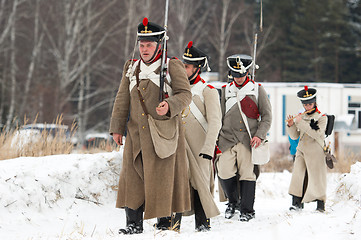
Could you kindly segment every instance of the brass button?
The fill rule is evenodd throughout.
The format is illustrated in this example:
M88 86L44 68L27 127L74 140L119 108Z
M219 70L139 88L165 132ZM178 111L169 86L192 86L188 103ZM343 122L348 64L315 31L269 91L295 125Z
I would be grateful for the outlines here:
M242 121L239 122L242 123Z
M144 90L145 90L145 88L141 88Z
M141 127L144 129L145 129L145 126Z
M143 116L146 114L142 113L142 117Z
M183 122L184 125L186 122Z
M242 129L239 130L242 131Z
M145 102L144 98L142 101L143 102Z

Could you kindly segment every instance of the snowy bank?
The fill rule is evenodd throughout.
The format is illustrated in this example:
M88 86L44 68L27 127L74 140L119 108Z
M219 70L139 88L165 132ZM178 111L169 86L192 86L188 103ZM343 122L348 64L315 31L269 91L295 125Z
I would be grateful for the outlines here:
M239 222L236 216L231 219L225 219L223 213L227 205L218 201L218 192L215 193L215 200L222 214L211 219L211 231L203 233L194 232L194 216L183 217L180 234L169 231L154 231L153 224L157 221L153 219L144 221L144 233L140 235L128 236L119 236L118 229L125 226L125 215L124 210L115 208L116 190L122 157L121 151L113 153L60 155L34 158L22 158L0 161L0 240L25 239L47 239L68 240L83 239L179 239L183 240L196 239L231 239L238 238L288 240L307 239L311 238L319 240L334 239L361 239L360 195L361 191L361 163L353 165L349 174L328 174L326 213L315 212L316 203L305 204L305 209L300 212L290 212L288 209L291 203L291 198L288 194L288 189L292 173L286 171L282 173L262 173L257 182L255 207L256 213L256 218L247 223Z

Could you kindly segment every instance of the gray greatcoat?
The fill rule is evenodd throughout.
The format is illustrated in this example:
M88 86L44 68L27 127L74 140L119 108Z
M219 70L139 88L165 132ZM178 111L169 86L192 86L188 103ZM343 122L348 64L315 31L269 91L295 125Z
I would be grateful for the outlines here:
M291 127L287 127L287 131L291 138L294 139L300 138L297 148L291 182L289 189L289 194L299 197L303 197L302 202L310 202L316 200L326 200L326 184L327 166L325 160L325 155L323 149L319 143L324 143L325 131L327 123L327 116L322 115L318 112L314 113L309 115L307 114L303 116L301 121L292 125ZM312 129L310 125L311 119L318 122L319 129L317 130ZM307 170L308 181L304 195L303 194L305 174Z
M218 143L219 148L223 152L240 143L247 147L251 153L250 138L238 106L238 104L234 104L226 113L225 85L222 88L221 102L222 118L222 127L220 131ZM272 109L267 93L262 85L258 83L254 84L259 84L258 95L258 101L254 95L248 95L256 104L258 108L261 120L254 119L247 117L249 128L251 132L252 137L256 136L263 140L267 138L267 133L271 127L272 117ZM220 191L219 190L220 201L226 201L224 194L221 187L219 187ZM228 84L234 84L234 82L230 82Z
M190 179L192 187L197 190L204 210L207 217L208 218L214 217L220 214L220 213L214 201L213 195L214 183L214 173L212 160L209 160L199 156L200 153L206 154L210 156L214 155L217 138L221 127L221 114L218 91L215 88L206 86L201 93L204 100L202 101L200 96L196 94L193 97L193 101L207 121L208 125L207 131L204 130L202 126L191 111L186 109L185 111L187 115L183 120L186 129L185 134L188 145L187 150L187 154L189 162L190 172Z
M191 210L188 169L185 144L184 129L181 123L181 118L180 114L183 109L190 104L192 98L188 79L182 62L177 59L171 59L169 63L168 71L171 78L171 83L173 95L166 99L169 105L169 111L167 115L163 116L159 116L155 110L159 103L159 87L148 79L140 79L140 90L145 102L144 102L149 113L154 119L161 119L178 118L180 128L178 144L176 153L165 159L161 159L156 155L150 133L147 118L141 106L136 86L129 91L129 79L126 75L130 61L125 64L122 78L113 109L110 126L110 133L116 133L123 134L127 126L127 132L124 149L122 167L120 175L116 207L128 207L133 209L137 209L144 203L144 219L169 216L174 212L182 212ZM160 67L154 72L159 75Z

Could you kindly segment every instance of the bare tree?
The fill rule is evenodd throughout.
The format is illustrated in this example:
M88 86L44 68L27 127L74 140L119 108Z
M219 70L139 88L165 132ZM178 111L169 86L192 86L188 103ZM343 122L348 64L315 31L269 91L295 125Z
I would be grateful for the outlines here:
M173 0L170 5L169 13L171 17L169 20L169 30L171 41L172 51L179 56L183 53L186 43L191 40L196 42L200 44L203 36L207 34L206 31L202 31L202 29L206 23L210 8L204 9L204 2L200 1L177 0Z
M16 50L15 46L16 30L16 14L19 3L19 1L18 0L14 0L11 14L12 16L10 20L9 18L9 25L11 25L10 34L10 80L11 78L10 96L9 109L8 111L6 124L7 128L7 130L11 128L11 123L14 117L16 100L16 74L17 70L16 59Z
M212 26L214 29L217 36L211 35L209 39L211 43L214 47L218 54L218 66L219 78L221 81L225 74L225 60L226 54L229 44L232 32L232 28L237 19L245 10L241 8L240 4L231 5L232 0L220 0L217 5L213 8L213 12L212 14L213 18L213 22ZM216 13L221 9L221 17Z
M34 24L33 47L29 65L27 75L25 81L25 87L22 96L22 103L21 103L19 112L20 116L24 115L25 113L25 107L27 104L29 98L30 88L32 81L35 68L35 64L40 50L42 45L44 35L39 33L39 23L40 15L39 10L40 0L36 0L35 7Z

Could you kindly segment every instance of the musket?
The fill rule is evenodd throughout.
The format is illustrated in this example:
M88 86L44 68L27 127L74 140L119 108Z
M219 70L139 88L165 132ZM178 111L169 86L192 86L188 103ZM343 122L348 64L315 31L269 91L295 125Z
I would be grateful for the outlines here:
M257 31L256 31L254 39L253 57L253 61L252 78L253 82L255 79L255 70L259 68L259 67L256 63L256 53L257 47L258 35ZM260 25L259 27L261 33L263 30L263 7L262 0L261 0L260 5Z
M164 98L164 80L166 76L167 72L167 39L168 41L167 31L168 25L167 27L168 21L168 12L169 0L166 0L165 11L165 20L164 27L165 31L164 35L163 46L162 58L160 76L160 81L159 88L160 86L159 97L159 102L162 102Z
M254 82L255 78L255 70L257 65L256 64L256 57L257 41L258 35L259 34L255 33L254 42L253 61L252 79Z
M285 122L287 122L294 119L298 116L301 116L307 113L311 112L316 108L312 108L312 109L306 111L300 114L296 115L289 119L286 119Z

